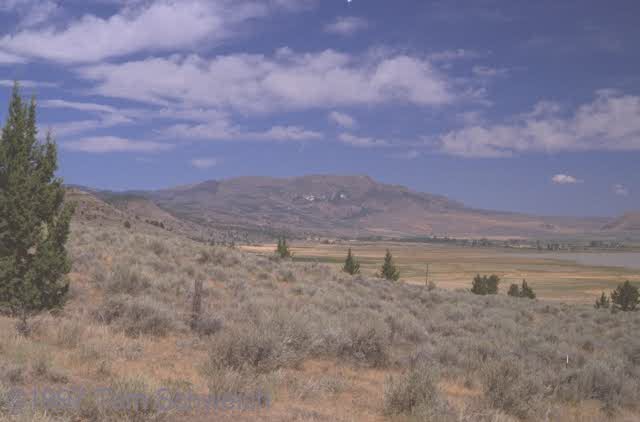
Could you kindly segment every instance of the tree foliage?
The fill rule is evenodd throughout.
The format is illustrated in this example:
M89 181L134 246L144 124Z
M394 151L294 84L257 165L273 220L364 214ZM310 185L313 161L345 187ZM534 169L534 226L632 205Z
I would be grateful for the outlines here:
M608 296L603 292L602 291L601 297L597 298L594 305L596 309L608 309L610 306L610 300Z
M57 166L57 149L49 133L44 143L37 140L36 105L34 98L28 104L21 99L19 87L15 84L11 98L8 115L0 140L0 310L11 315L20 316L26 321L27 316L42 310L52 309L63 305L69 286L66 276L70 270L70 263L65 247L74 206L64 203L65 191L60 178L54 177Z
M384 261L380 271L380 277L387 279L386 280L396 281L400 278L400 273L394 264L393 257L389 249L387 249Z
M623 311L635 311L640 302L640 295L638 287L633 285L628 281L627 281L617 287L611 294L611 302L613 303L614 307Z
M283 235L278 240L276 251L276 254L281 258L291 258L293 255L290 249L286 239Z
M508 295L513 297L524 298L535 299L536 295L531 287L530 288L525 279L524 281L523 279L521 287L516 284L511 284L508 291Z
M354 275L359 273L360 271L360 265L357 261L355 257L353 256L351 248L348 249L348 254L345 261L343 269L343 271L349 274Z
M487 275L481 276L477 274L472 283L472 287L471 292L475 294L481 295L496 294L498 293L498 287L500 279L497 275L485 276Z

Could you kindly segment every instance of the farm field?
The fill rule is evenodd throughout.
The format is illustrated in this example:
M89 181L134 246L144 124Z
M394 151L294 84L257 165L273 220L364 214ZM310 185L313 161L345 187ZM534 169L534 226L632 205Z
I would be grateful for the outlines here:
M295 243L291 246L295 261L325 263L339 269L343 264L348 248L352 248L361 265L363 275L372 276L378 271L387 248L391 250L404 282L414 284L425 284L427 263L429 267L429 278L442 288L451 289L468 289L474 276L478 274L497 274L502 278L501 291L505 293L510 283L520 283L524 278L533 287L539 298L556 301L580 303L592 302L601 292L611 290L625 280L640 281L640 269L617 266L587 265L576 261L573 254L560 252L553 255L545 252L538 255L534 252L523 253L499 248L477 248L410 243L378 242L346 242L338 244ZM258 246L242 246L243 251L270 255L276 245L266 244ZM593 256L610 255L622 255L618 253L599 254L593 251ZM631 254L625 253L625 258L629 258Z

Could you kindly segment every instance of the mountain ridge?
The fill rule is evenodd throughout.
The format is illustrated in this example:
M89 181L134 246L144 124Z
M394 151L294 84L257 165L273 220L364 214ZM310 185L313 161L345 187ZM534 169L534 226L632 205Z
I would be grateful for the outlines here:
M298 235L316 235L346 237L382 236L387 237L449 236L468 237L525 237L579 235L587 233L615 232L619 230L613 219L605 217L542 216L508 211L499 211L474 208L442 195L414 191L403 185L381 183L366 175L311 174L302 176L284 177L245 176L214 180L156 190L134 190L118 192L85 188L105 201L139 209L152 209L151 205L139 203L141 199L149 201L157 208L175 217L198 225L224 230L230 229L255 231L264 233L287 232ZM126 204L130 201L136 202L135 206Z

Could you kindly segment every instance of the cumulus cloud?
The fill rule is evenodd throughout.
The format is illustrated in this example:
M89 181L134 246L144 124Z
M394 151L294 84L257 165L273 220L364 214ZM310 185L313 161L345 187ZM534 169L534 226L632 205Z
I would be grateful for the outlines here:
M479 58L485 55L476 51L464 49L455 49L453 50L447 50L435 52L428 55L429 59L434 62L444 62L446 63L461 60L465 60Z
M473 75L483 78L490 78L509 75L509 69L492 67L488 66L477 65L472 68Z
M206 59L196 55L153 58L116 64L103 64L84 67L79 70L80 77L97 83L95 90L97 94L165 105L178 104L189 107L207 107L232 109L243 113L298 110L321 107L325 108L349 105L369 105L395 101L427 106L436 106L453 102L456 97L447 78L431 66L428 60L406 55L381 55L358 57L332 50L305 54L298 54L288 49L280 49L271 57L252 54L233 54Z
M11 54L0 50L0 65L7 64L17 64L26 62L26 59L17 55Z
M359 31L366 29L369 25L368 21L362 18L351 16L343 16L336 18L336 20L324 26L324 30L329 33L346 36L347 35L351 35Z
M630 192L628 188L624 185L620 184L615 184L612 186L612 190L615 195L622 196L629 196Z
M218 164L218 159L214 158L199 158L195 159L191 159L190 164L194 167L198 169L208 169L214 167Z
M64 137L95 130L109 128L121 125L135 123L134 119L114 107L102 104L78 102L56 99L42 101L39 105L45 108L53 108L68 109L92 114L96 118L63 122L57 122L49 126L54 135L58 137Z
M162 131L162 137L169 138L222 141L302 141L322 139L322 133L306 129L296 126L275 126L263 131L256 131L248 130L233 124L226 118L220 116L220 118L201 124L192 125L188 124L179 124L171 126Z
M118 12L106 18L94 15L84 15L62 27L49 25L42 28L27 28L0 38L0 49L18 55L69 63L95 62L143 51L177 51L187 48L194 48L202 42L219 42L233 36L241 25L252 19L265 17L274 9L296 9L292 1L278 0L259 2L244 0L157 0L141 2L120 2L123 6ZM38 23L47 19L43 12L37 19ZM39 10L44 10L41 1Z
M352 146L359 147L367 148L376 147L385 147L391 144L387 141L373 138L369 137L363 137L354 135L347 133L343 133L338 136L338 138L341 142Z
M151 141L143 141L133 140L112 136L105 136L103 137L91 137L73 141L64 142L62 145L63 148L71 151L76 151L90 153L103 153L128 152L151 153L165 151L173 149L176 145Z
M562 114L559 108L548 103L536 106L532 112L517 117L512 124L472 125L445 134L439 138L441 151L449 154L467 157L506 157L525 152L552 152L597 150L604 151L625 151L640 150L640 96L623 95L610 91L600 91L593 102L580 106L570 115Z
M344 128L351 129L357 127L357 123L355 119L348 114L336 111L331 111L328 115L328 120L333 123Z
M408 151L395 153L390 155L391 158L398 159L409 160L413 160L420 157L420 152L414 149Z
M573 176L565 174L556 174L551 179L553 183L558 184L574 184L581 183L581 180L578 179Z
M59 85L56 83L28 80L20 80L18 82L21 87L30 88L53 88ZM5 87L13 87L15 81L11 80L0 80L0 86Z

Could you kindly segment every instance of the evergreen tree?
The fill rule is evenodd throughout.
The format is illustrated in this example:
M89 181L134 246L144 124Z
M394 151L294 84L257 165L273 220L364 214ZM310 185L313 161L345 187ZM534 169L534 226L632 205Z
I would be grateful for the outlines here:
M389 249L387 249L386 252L384 263L381 268L380 277L384 278L387 280L396 281L400 278L400 273L394 264L392 255Z
M352 251L350 247L348 250L348 254L344 264L343 271L349 274L354 275L359 273L360 271L360 265L352 254Z
M500 280L497 275L485 276L481 276L477 274L472 283L472 287L471 292L475 294L481 295L496 294L498 293L498 287Z
M514 297L520 297L521 295L519 286L516 284L511 284L509 289L508 291L508 295Z
M66 276L70 270L70 262L65 249L73 207L69 204L64 204L64 189L61 179L54 176L57 166L57 149L49 133L44 143L37 142L36 105L34 98L27 105L21 97L19 87L16 82L11 98L8 115L0 140L0 310L12 316L19 316L25 330L28 316L41 311L63 306L69 287Z
M594 307L595 306L596 309L604 308L602 309L608 309L610 305L610 300L608 296L607 296L603 291L601 295L598 299L597 297Z
M635 311L640 301L640 296L639 289L628 281L618 286L611 294L611 302L613 303L614 307L623 311Z
M532 299L536 299L536 295L531 287L529 287L526 281L527 280L523 280L522 285L520 292L520 297Z
M293 256L290 250L285 237L281 236L278 240L278 242L276 250L276 254L281 258L289 258Z

